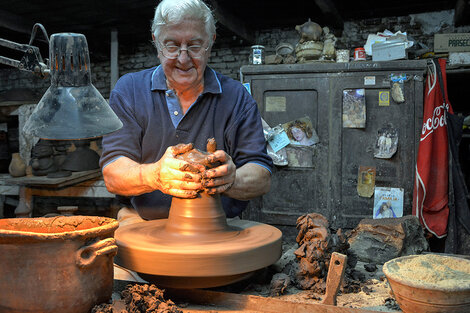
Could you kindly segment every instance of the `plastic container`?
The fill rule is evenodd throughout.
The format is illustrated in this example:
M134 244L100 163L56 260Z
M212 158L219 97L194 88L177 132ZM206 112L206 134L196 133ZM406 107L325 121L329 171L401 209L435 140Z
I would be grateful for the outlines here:
M251 64L265 64L265 47L261 45L253 45L252 47L251 45L250 63Z
M358 47L360 48L355 48L354 53L354 60L357 61L361 61L366 60L366 53L364 48L362 47Z
M349 50L345 49L339 49L341 50L336 50L336 62L339 63L348 63L349 61Z

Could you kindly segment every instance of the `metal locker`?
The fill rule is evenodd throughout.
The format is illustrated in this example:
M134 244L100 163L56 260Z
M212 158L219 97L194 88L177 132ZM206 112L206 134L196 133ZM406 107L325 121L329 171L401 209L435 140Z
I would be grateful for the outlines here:
M285 167L276 167L273 174L271 192L251 202L243 217L267 223L284 226L295 226L296 218L303 214L315 212L326 216L333 227L354 228L361 218L372 218L373 198L360 197L356 191L359 166L376 167L376 186L404 188L404 214L411 214L414 170L421 126L423 98L423 78L426 67L426 60L411 61L403 60L384 62L318 63L283 65L250 65L241 67L242 81L250 84L251 92L258 104L263 119L272 127L308 115L321 141L317 144L309 147L287 147L288 156L295 155L294 162ZM365 89L366 121L365 128L342 128L343 91L348 89ZM391 125L398 130L398 149L391 159L374 159L373 152L378 130L385 125ZM407 74L407 80L404 84L405 102L397 104L391 99L388 106L379 106L379 92L391 89L390 74Z

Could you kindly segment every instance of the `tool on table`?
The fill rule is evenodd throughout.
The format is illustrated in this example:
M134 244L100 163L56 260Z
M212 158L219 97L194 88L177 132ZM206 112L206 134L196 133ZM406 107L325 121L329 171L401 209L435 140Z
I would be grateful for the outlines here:
M340 286L343 279L345 268L346 268L347 256L333 251L330 261L326 285L326 289L325 296L322 302L324 304L333 305L337 305L337 294Z

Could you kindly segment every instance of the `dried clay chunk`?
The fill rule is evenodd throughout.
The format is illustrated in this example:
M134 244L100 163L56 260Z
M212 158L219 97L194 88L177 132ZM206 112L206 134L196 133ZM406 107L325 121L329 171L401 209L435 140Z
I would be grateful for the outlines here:
M470 260L456 257L444 256L433 254L424 254L390 263L388 267L389 274L392 279L408 282L415 286L420 286L424 288L461 289L470 288Z

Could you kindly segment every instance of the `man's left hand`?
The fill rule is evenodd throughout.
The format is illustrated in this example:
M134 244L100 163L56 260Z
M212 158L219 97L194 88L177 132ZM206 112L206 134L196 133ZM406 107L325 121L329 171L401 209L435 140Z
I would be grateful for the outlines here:
M236 167L231 158L224 150L218 150L208 156L209 162L213 163L218 162L222 163L221 165L211 169L206 170L202 175L202 185L205 189L208 194L224 193L231 188L235 181L236 175Z

